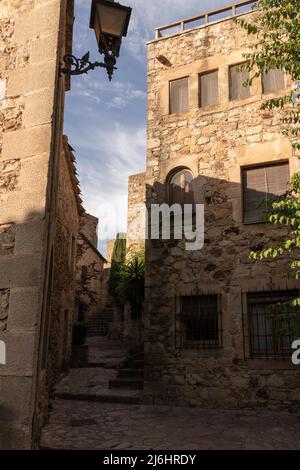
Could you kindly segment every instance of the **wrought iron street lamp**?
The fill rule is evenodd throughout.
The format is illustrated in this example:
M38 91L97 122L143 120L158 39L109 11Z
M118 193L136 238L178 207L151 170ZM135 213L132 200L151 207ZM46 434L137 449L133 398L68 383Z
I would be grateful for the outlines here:
M93 70L98 67L106 68L108 74L109 80L111 80L120 51L122 40L127 34L132 9L110 0L92 0L91 16L90 23L90 28L95 30L96 38L100 54L104 54L104 62L90 62L90 52L86 53L83 57L79 59L72 55L68 55L64 56L65 67L60 67L60 73L68 75L79 75L87 73L89 70Z

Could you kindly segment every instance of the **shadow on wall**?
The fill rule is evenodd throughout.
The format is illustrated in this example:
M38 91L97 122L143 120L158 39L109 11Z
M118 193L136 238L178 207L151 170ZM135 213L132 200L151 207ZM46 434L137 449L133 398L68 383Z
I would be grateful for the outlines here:
M35 337L38 330L41 307L38 303L38 296L41 288L40 273L44 224L42 213L36 211L28 214L23 223L6 223L0 225L0 340L5 343L6 351L6 359L5 364L0 364L0 449L7 449L28 448L33 407L32 398L34 393L32 372L35 368L34 359ZM12 214L16 215L16 209L12 208Z
M48 273L42 272L45 268L45 238L49 229L43 213L31 212L23 223L8 223L0 225L0 340L6 344L6 365L0 365L0 449L27 449L31 447L31 432L33 412L35 408L37 421L42 422L46 416L48 408L48 392L49 378L59 375L63 361L62 352L66 350L62 340L63 330L57 337L57 324L64 320L65 303L75 300L70 272L69 256L72 239L67 233L63 233L56 219L51 236L51 254L49 253ZM38 378L38 391L36 396L35 383ZM66 339L71 344L71 323L70 334ZM44 298L44 310L41 304Z
M267 268L271 263L252 263L249 259L250 250L262 249L270 243L284 240L289 230L285 228L280 228L266 222L267 205L266 201L286 192L290 178L288 161L275 164L243 169L241 176L241 183L234 183L227 180L198 175L194 180L190 171L186 168L178 168L178 174L172 173L164 184L157 182L146 187L146 203L148 211L148 241L146 245L147 275L147 288L166 288L165 295L170 295L170 287L173 291L185 284L189 284L200 290L205 285L212 287L223 287L233 285L240 286L242 282L246 283L251 276L268 275L263 281L272 283L273 271ZM204 246L201 250L185 251L185 240L174 239L174 217L171 226L171 236L169 240L158 239L151 239L151 227L153 223L153 216L151 222L151 206L157 204L166 204L171 205L175 203L197 205L204 204ZM193 230L200 230L201 220L197 221L193 210ZM159 303L164 306L164 296L161 294Z

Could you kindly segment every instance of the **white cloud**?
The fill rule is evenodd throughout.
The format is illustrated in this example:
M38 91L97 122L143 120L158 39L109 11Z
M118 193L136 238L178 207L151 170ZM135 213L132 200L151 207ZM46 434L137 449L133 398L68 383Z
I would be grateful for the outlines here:
M126 107L131 102L138 100L146 100L146 93L129 82L109 82L95 78L88 77L88 79L77 80L73 82L70 95L74 97L78 96L83 96L89 98L97 104L103 101L100 97L105 96L105 105L109 108L114 108L121 109Z
M115 124L112 129L86 128L80 136L72 135L70 141L75 150L80 143L81 150L78 160L78 167L85 210L100 218L100 240L113 238L117 232L126 232L127 224L127 189L128 176L144 170L145 164L145 153L146 133L145 128L131 129Z
M123 43L123 52L127 61L126 68L131 71L130 80L126 81L126 70L122 69L118 75L121 79L117 82L117 75L111 83L102 75L103 71L96 70L85 76L74 78L68 100L66 125L71 145L78 150L78 167L85 209L100 218L100 239L114 238L117 231L126 232L127 212L127 188L128 176L144 170L146 157L146 130L141 124L146 106L146 92L140 88L145 74L146 50L146 42L154 38L155 27L231 4L233 0L150 0L118 0L123 4L133 6L133 12L129 32ZM97 53L94 32L88 29L91 0L76 0L74 48L74 55L82 56L87 50L91 50L91 61L100 59ZM126 109L130 103L130 114ZM132 69L135 74L132 79Z

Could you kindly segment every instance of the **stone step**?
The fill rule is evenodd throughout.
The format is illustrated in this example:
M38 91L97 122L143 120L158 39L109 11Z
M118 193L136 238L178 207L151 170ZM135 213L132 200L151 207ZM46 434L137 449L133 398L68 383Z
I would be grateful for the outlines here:
M144 360L140 360L126 359L123 364L124 369L125 368L132 369L143 369L144 367Z
M99 394L90 394L84 393L80 394L76 393L62 392L55 393L55 398L60 399L74 401L82 401L104 403L109 403L132 404L138 404L141 402L141 398L140 394L133 390L126 390L126 392L122 390L118 390L118 392L108 391L107 393Z
M127 378L142 379L144 378L144 370L142 369L128 369L124 368L126 369L120 369L118 373L118 378L125 379Z
M109 381L109 388L112 389L117 389L136 390L143 390L143 385L144 385L142 380L128 379L115 379Z
M97 318L95 319L91 320L93 319L88 320L88 322L89 324L100 323L112 322L113 320L109 318L107 319Z

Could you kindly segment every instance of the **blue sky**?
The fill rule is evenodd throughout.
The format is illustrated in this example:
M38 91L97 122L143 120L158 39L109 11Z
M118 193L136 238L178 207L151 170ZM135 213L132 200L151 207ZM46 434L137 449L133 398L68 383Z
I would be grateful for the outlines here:
M105 253L105 239L113 238L117 232L126 232L128 176L145 170L146 147L146 42L154 38L154 28L165 24L231 4L233 0L121 0L121 3L131 6L133 10L128 36L124 39L115 74L111 83L107 79L106 72L102 69L97 69L84 76L72 77L72 90L67 94L66 103L65 133L68 135L71 146L75 149L84 205L87 211L99 217L99 248ZM89 50L93 61L99 60L99 56L94 33L89 27L89 20L91 0L75 0L74 55L81 56Z

